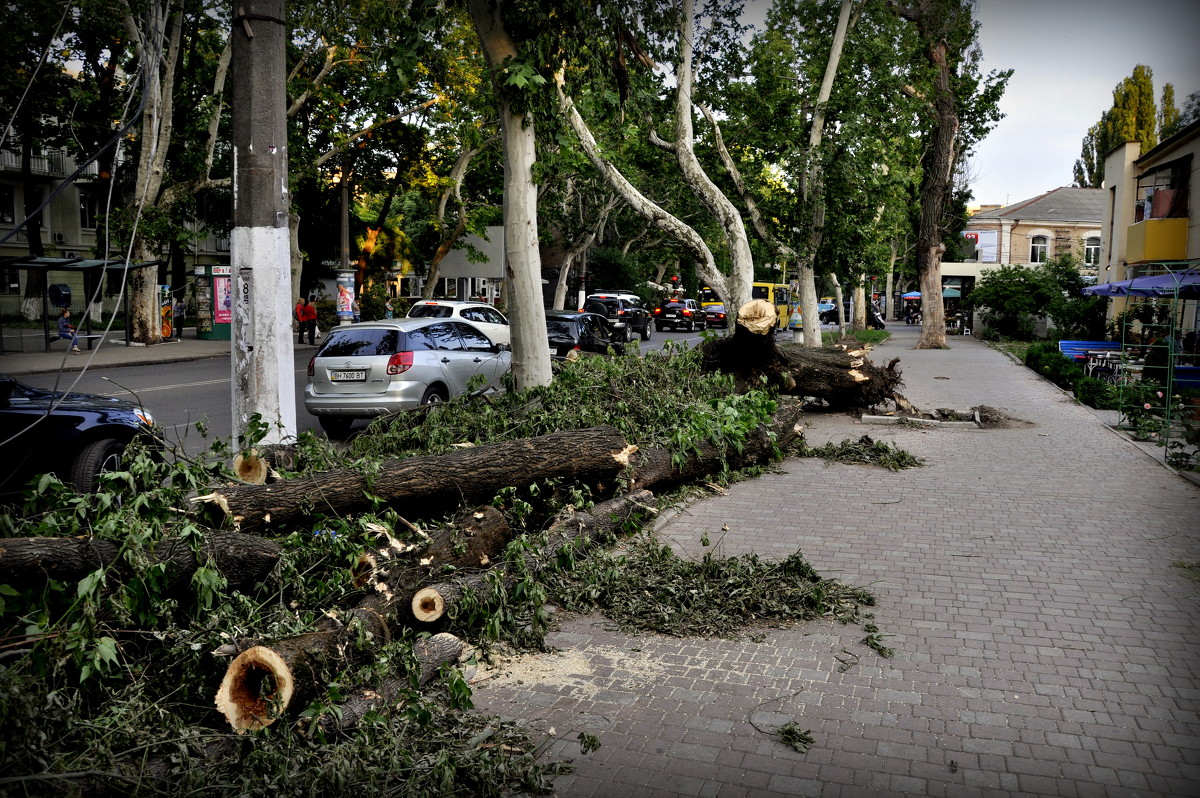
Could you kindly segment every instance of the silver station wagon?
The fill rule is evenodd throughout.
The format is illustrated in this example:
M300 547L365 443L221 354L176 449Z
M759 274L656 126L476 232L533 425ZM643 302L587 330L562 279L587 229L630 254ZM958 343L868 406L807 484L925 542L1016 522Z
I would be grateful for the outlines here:
M473 376L482 375L488 387L499 390L502 376L511 368L511 353L507 344L495 343L468 322L435 318L405 318L333 327L309 363L304 394L305 410L316 416L323 430L332 437L347 435L355 419L374 417L447 400L465 393Z

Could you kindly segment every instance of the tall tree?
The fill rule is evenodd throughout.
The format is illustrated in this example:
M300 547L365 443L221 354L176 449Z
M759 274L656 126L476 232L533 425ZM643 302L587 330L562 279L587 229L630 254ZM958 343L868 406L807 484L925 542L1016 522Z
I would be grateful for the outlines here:
M538 245L537 197L533 174L536 136L535 120L526 107L527 100L521 96L524 88L546 82L533 67L521 61L521 55L504 22L505 0L468 0L468 7L477 30L498 97L504 159L504 232L505 274L509 300L508 308L512 325L512 370L516 387L520 389L549 385L552 378L548 349L546 345L544 304L541 286L541 266Z
M1175 91L1172 83L1165 83L1162 91L1158 114L1158 136L1161 141L1168 138L1181 128L1181 114L1175 103Z
M995 107L1011 72L994 72L981 81L976 68L980 57L977 42L978 24L973 18L968 0L921 0L914 6L897 6L898 15L914 24L928 72L924 84L927 110L920 190L920 211L915 252L917 273L923 297L923 326L918 348L946 348L944 307L941 301L941 259L947 227L946 211L954 190L954 170L1000 116Z
M1135 66L1132 74L1114 87L1112 107L1102 113L1100 120L1090 128L1083 140L1082 154L1075 166L1075 185L1083 187L1100 187L1104 178L1104 159L1112 149L1127 142L1140 141L1143 153L1156 146L1161 125L1155 107L1152 69L1140 64ZM1170 91L1172 109L1174 92L1173 85ZM1168 96L1164 86L1164 100Z

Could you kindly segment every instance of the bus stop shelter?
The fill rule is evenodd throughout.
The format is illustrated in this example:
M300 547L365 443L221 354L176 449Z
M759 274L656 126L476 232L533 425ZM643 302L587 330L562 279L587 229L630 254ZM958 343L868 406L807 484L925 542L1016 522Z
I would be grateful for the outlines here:
M37 273L43 276L41 295L45 352L49 352L54 339L51 335L51 307L61 307L61 302L52 302L51 292L60 295L55 299L61 299L61 291L51 279L51 273L79 274L82 279L83 295L82 302L86 305L99 289L105 275L124 279L130 270L157 267L162 263L158 260L135 263L124 260L114 260L75 258L28 257L8 258L0 262L0 266L27 272L31 277ZM99 336L92 333L90 314L82 313L82 329L77 330L80 340L86 340L89 350ZM132 332L130 318L128 292L124 291L122 296L125 324L125 345L130 345ZM23 338L21 350L10 350L5 340L4 328L0 323L0 352L23 351Z

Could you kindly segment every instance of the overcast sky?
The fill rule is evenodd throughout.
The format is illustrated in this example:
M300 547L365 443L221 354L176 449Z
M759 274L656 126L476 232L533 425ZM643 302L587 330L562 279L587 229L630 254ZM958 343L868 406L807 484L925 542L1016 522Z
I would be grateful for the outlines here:
M1007 115L979 146L971 168L974 204L1011 204L1072 183L1072 170L1086 132L1112 104L1112 89L1140 63L1152 68L1157 105L1164 83L1174 83L1177 107L1200 85L1200 1L1188 0L976 0L985 70L1014 68L1000 109Z

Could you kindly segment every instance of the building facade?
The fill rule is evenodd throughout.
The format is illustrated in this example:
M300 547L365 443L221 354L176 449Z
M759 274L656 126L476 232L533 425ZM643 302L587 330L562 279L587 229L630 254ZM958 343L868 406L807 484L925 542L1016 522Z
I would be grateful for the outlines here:
M1072 255L1078 259L1085 274L1095 276L1100 263L1105 193L1103 189L1061 187L1030 199L1002 207L983 210L970 217L964 235L975 244L975 259L984 267L1006 265L1033 265L1057 256Z

